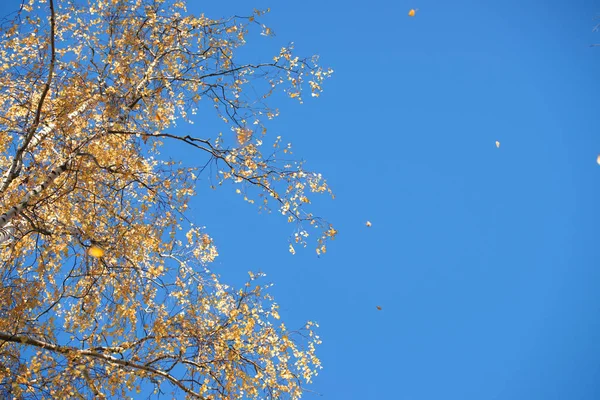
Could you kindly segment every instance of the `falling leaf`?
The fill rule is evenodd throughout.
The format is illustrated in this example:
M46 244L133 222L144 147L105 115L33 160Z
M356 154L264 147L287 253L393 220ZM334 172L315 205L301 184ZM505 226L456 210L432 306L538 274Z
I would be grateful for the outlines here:
M408 16L413 17L415 16L417 10L413 9L412 9L408 12Z
M377 310L381 311L382 309L382 307L380 306L376 306Z
M371 227L372 225L373 224L369 221L367 221L366 224L367 227Z
M500 142L498 141L495 142L497 148L501 147L500 146Z
M104 249L101 248L101 247L94 245L92 245L88 250L88 254L93 257L98 258L102 257L104 253Z

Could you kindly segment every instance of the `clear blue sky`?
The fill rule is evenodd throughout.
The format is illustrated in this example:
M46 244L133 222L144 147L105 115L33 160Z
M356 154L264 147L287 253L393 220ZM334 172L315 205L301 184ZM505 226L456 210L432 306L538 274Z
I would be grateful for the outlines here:
M286 242L292 229L279 215L259 215L227 186L215 192L202 187L192 205L193 219L215 237L221 255L212 267L226 282L241 284L251 269L266 271L287 326L300 327L307 318L319 322L323 344L318 350L324 366L306 399L479 400L591 400L600 399L600 166L595 163L600 150L600 49L588 45L600 42L600 33L591 33L600 4L592 0L502 1L318 1L234 0L192 2L190 9L215 17L249 13L254 8L272 8L263 20L277 33L275 39L251 35L246 56L267 59L286 43L294 40L298 54L320 54L322 63L336 70L319 99L307 99L303 105L285 97L279 105L282 115L269 126L272 133L293 142L296 156L306 159L309 168L324 173L336 194L336 200L316 202L314 211L332 221L340 232L325 256L318 259L312 249L289 255ZM194 125L217 131L226 129L213 119ZM420 9L414 19L406 16L411 7Z
M270 129L293 141L297 154L327 176L338 198L319 204L319 212L334 222L340 233L325 257L317 259L311 250L290 256L285 245L290 227L277 216L257 215L236 197L206 191L197 201L198 218L216 235L222 256L215 267L224 277L236 282L246 269L261 268L276 285L274 292L289 326L310 318L319 322L324 343L319 350L324 366L312 389L329 399L468 400L495 399L518 400L600 399L600 166L595 163L600 149L600 48L589 48L600 36L591 32L600 3L591 1L391 1L349 2L313 0L297 2L260 1L203 2L202 11L218 16L244 12L250 7L272 7L266 21L278 35L271 41L257 37L249 46L264 55L291 39L301 53L319 53L323 63L336 70L322 97L299 106L292 99L281 104L282 114ZM414 19L406 16L410 8L420 9Z

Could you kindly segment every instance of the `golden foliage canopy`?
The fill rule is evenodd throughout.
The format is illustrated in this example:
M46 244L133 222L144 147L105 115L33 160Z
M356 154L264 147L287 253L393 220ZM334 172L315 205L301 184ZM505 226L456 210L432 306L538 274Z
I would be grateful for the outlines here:
M299 331L289 331L279 320L277 307L253 273L243 289L227 287L206 267L218 254L212 239L205 230L189 223L184 214L200 173L215 165L218 186L230 181L246 199L269 211L273 207L298 227L291 242L305 246L311 226L317 232L317 253L325 252L325 241L338 231L306 210L313 194L331 192L320 174L306 171L300 162L289 161L290 145L284 145L279 136L270 143L265 122L279 113L267 103L277 88L298 101L307 90L315 98L331 71L318 67L316 58L298 58L290 46L281 49L270 62L255 64L239 63L237 52L255 26L266 36L273 32L258 21L264 12L255 10L251 16L220 19L189 15L183 1L149 0L30 0L2 26L0 45L0 209L1 242L0 255L0 397L34 398L123 398L150 386L157 394L178 391L191 398L298 398L321 366L314 349L320 341L310 322ZM231 130L212 139L205 132L182 136L172 131L177 121L194 121L194 115L206 105L218 115ZM198 165L190 167L160 157L160 150L170 142L181 142L197 153Z

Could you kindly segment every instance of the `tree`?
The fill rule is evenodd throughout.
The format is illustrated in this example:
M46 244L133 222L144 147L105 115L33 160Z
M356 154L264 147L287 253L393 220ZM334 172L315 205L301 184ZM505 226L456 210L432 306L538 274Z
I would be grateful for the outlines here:
M251 16L216 19L188 14L183 1L151 0L31 0L2 24L0 51L0 213L0 258L0 398L122 398L148 386L158 395L175 391L191 398L298 398L321 366L314 350L319 341L310 322L299 331L289 331L278 321L277 306L253 273L245 287L237 290L220 282L206 267L218 254L212 238L202 229L190 223L185 211L200 174L213 174L218 184L235 184L248 202L258 201L260 209L276 208L297 226L290 245L306 245L309 226L318 228L316 253L324 253L327 239L335 237L335 229L306 210L313 193L331 193L321 175L305 171L302 163L286 160L290 150L278 137L271 142L264 123L279 113L267 103L276 88L299 101L306 90L317 97L322 83L333 72L319 67L316 58L299 58L286 46L269 63L241 64L237 50L246 43L246 34L255 27L268 36L273 32L258 21L264 12L255 10ZM214 111L232 131L211 139L206 132L184 136L173 129L176 122L191 121L204 104ZM197 152L198 165L190 166L160 157L160 149L176 141Z

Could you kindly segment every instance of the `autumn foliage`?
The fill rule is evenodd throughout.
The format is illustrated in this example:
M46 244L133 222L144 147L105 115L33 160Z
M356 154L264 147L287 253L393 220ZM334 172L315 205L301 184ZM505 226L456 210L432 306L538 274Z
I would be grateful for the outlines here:
M321 366L314 349L320 342L312 322L294 332L279 321L278 309L255 273L240 290L223 284L208 266L219 255L212 239L205 230L188 222L185 211L201 174L210 174L215 187L226 184L236 185L244 199L263 209L276 211L294 225L290 250L313 241L319 254L326 250L326 240L336 235L336 230L307 210L312 194L331 193L321 175L304 170L303 163L289 161L289 145L268 134L265 122L279 114L268 102L277 91L297 100L320 94L322 83L332 72L317 65L316 58L298 58L291 47L282 48L271 60L257 64L239 63L236 51L253 31L269 37L273 32L259 21L263 12L255 10L250 16L215 20L203 15L189 15L183 1L143 0L33 0L5 19L0 34L0 214L1 241L0 256L0 398L122 398L142 392L206 399L264 398L298 398ZM175 125L212 114L223 120L223 133L198 130L196 135L178 135ZM161 157L160 150L174 141L186 144L198 163L190 167Z

